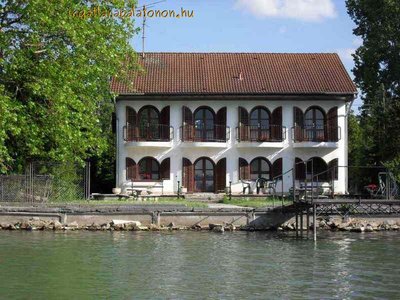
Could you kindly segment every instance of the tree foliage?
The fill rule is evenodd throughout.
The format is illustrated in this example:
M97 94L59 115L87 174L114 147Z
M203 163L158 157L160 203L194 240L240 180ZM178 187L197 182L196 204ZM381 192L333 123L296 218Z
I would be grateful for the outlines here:
M400 160L400 30L400 1L396 0L346 0L349 15L356 24L354 34L362 39L363 43L354 53L355 66L353 70L355 77L355 81L361 92L363 104L359 121L362 137L359 142L362 147L359 151L362 156L355 159L371 165L386 164L391 165ZM400 174L400 170L392 169Z
M124 79L128 71L137 68L135 52L129 42L136 31L132 19L116 12L130 10L136 1L112 0L90 0L82 1L60 0L55 1L43 0L6 0L0 2L0 172L6 172L29 159L64 160L81 162L91 156L100 156L112 147L111 123L112 99L109 89L109 79L113 76ZM93 8L112 13L107 15L87 15L88 11ZM84 16L78 12L87 12Z

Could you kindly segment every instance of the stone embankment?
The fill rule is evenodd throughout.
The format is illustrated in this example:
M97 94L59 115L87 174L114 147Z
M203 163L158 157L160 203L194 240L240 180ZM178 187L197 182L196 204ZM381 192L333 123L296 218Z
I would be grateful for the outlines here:
M317 218L317 228L323 230L338 231L361 232L370 232L392 230L396 230L396 231L400 229L400 219L392 218L393 219L383 218L350 218L330 217L325 218ZM295 224L293 220L285 223L277 230L284 231L295 231ZM310 229L314 228L313 227L310 221ZM304 221L303 224L307 224ZM305 226L303 229L307 229Z
M109 223L93 223L84 225L80 225L76 222L72 222L67 224L63 224L58 221L51 220L51 221L34 217L29 220L15 223L0 223L0 230L15 230L38 231L42 230L51 231L73 231L77 230L98 231L151 231L194 230L198 231L203 230L208 230L214 232L221 233L226 231L249 230L248 226L236 226L233 224L210 224L206 226L202 225L195 225L191 227L181 226L177 226L172 223L167 226L158 226L154 224L150 224L149 226L143 226L140 221L118 220L114 220Z

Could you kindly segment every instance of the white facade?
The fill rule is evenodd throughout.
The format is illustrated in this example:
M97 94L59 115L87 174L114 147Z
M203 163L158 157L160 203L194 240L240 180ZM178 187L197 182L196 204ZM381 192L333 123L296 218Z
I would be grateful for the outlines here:
M248 162L257 157L265 157L272 164L275 160L282 158L283 163L282 167L283 173L293 168L296 156L304 161L314 157L320 157L327 163L335 159L339 160L337 166L347 166L347 133L346 102L342 100L283 100L245 100L220 101L194 100L181 101L177 100L169 101L157 101L119 100L116 103L117 129L117 186L123 189L150 187L153 193L176 194L179 180L182 185L183 169L182 158L187 158L193 162L200 157L209 157L216 163L222 158L226 158L226 186L232 181L232 193L242 193L243 185L239 177L239 158L245 158ZM208 106L216 112L223 107L227 108L226 124L230 129L228 140L224 142L182 142L179 129L182 125L182 106L187 106L192 111L201 106ZM163 142L152 141L128 142L124 141L123 129L126 124L126 106L132 107L137 113L145 105L152 105L160 111L166 106L170 106L170 125L173 129L173 137L171 141ZM271 112L278 107L282 106L282 126L286 127L285 132L286 138L281 142L238 142L236 129L239 123L238 109L240 105L250 111L257 106L264 106ZM293 107L299 107L304 113L309 107L318 105L326 113L333 107L337 107L337 124L340 129L339 141L335 142L293 142L293 135L294 118ZM144 157L153 157L160 163L166 158L170 158L170 179L158 181L127 180L126 157L131 158L137 163ZM347 169L338 167L338 178L334 183L334 193L345 193L347 188ZM283 190L286 194L292 186L292 171L283 176ZM281 192L281 180L276 184L277 192ZM300 181L296 181L296 185L300 185Z

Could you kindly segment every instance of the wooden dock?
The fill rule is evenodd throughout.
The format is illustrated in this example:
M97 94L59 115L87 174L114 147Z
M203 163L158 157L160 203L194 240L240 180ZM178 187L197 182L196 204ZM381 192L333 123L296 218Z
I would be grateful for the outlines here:
M310 215L312 212L313 218L313 237L315 241L317 237L316 222L317 216L324 215L338 215L345 217L352 215L371 217L372 216L400 216L400 200L394 199L387 200L385 199L349 199L345 198L341 199L328 199L308 199L307 201L301 200L295 201L293 205L285 208L286 211L295 213L295 224L296 236L300 237L304 237L304 223L304 215L306 215L306 235L309 236L310 227L309 224Z

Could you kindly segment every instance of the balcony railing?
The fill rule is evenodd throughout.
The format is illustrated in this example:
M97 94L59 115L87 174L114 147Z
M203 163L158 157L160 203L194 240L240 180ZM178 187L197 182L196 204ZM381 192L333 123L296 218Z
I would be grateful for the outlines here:
M286 139L286 127L280 125L258 126L241 125L236 128L236 137L239 142L281 142Z
M185 125L180 127L180 139L184 142L225 142L229 140L230 134L230 127L223 125L202 126L196 125L197 126L191 125Z
M293 126L292 129L292 136L294 142L338 142L341 138L341 128L337 126L311 126L307 127Z
M124 140L128 142L137 141L166 141L164 142L171 141L173 138L174 130L172 126L160 124L149 124L145 125L137 126L132 126L128 125L123 127L123 136Z

